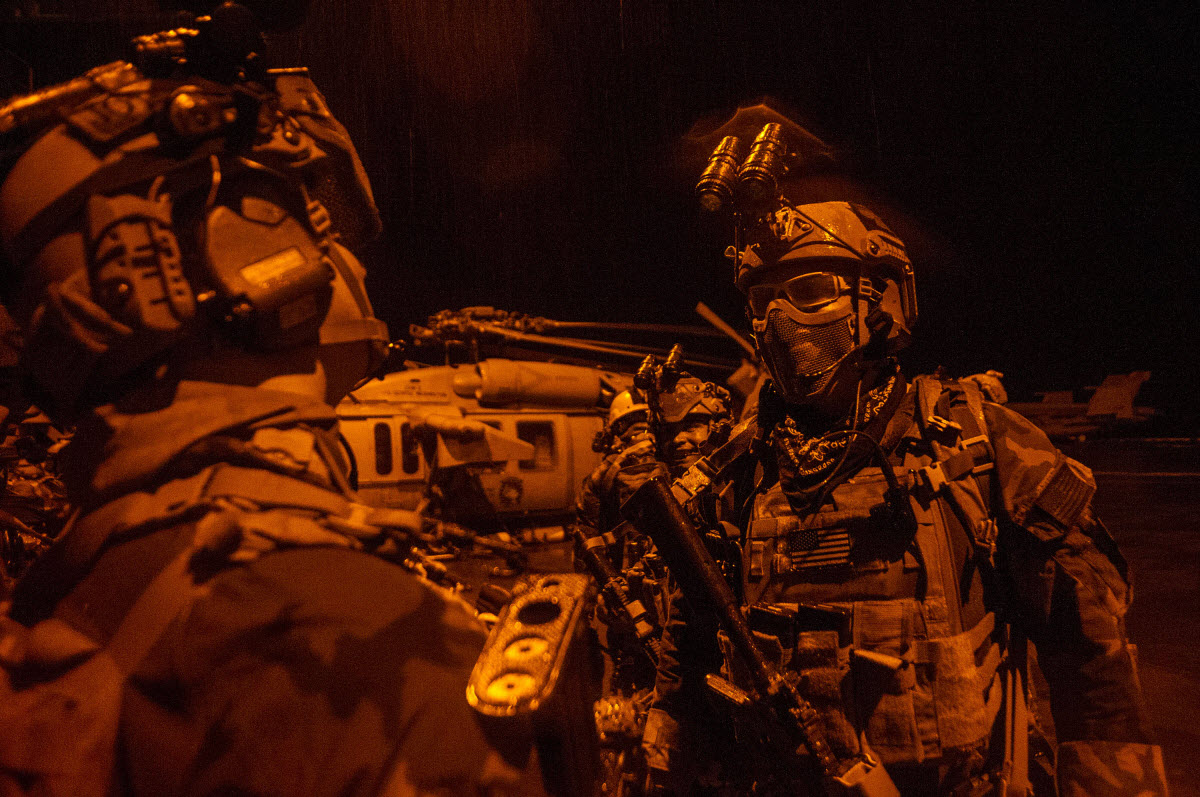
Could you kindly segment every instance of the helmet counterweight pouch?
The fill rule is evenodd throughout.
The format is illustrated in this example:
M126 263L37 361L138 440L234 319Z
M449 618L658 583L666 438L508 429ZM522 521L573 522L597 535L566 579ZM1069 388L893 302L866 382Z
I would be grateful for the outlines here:
M205 223L204 250L208 280L216 291L224 321L239 342L254 350L277 350L317 341L320 327L329 309L333 291L334 271L322 249L313 239L305 225L282 208L261 198L246 196L241 200L241 213L221 204L208 213Z
M114 318L144 336L156 338L169 346L177 332L195 315L195 297L184 274L180 250L172 221L172 205L168 198L149 199L132 195L119 195L113 197L93 196L88 199L87 215L91 261L91 289L94 300Z

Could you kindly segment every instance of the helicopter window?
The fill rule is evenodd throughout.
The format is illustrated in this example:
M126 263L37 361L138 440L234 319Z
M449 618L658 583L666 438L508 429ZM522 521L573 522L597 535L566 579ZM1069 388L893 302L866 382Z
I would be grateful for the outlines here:
M375 469L377 474L382 475L390 474L393 467L393 452L390 426L386 423L376 423L374 427L375 459Z
M401 427L400 434L401 456L401 464L404 474L414 474L419 470L420 460L419 455L418 442L412 431L410 423L404 422Z
M519 467L523 470L545 470L554 468L556 464L556 452L553 423L549 421L517 421L517 438L534 445L534 459L519 461Z

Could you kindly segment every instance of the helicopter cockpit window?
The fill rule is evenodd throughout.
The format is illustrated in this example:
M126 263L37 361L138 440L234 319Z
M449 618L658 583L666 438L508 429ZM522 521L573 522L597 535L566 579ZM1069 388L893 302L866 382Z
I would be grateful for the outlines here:
M418 441L413 433L409 422L404 422L401 426L400 432L401 462L402 469L405 474L415 474L419 469L420 462Z
M555 468L557 456L553 423L549 421L518 421L516 425L518 438L533 445L535 450L533 459L519 461L519 467L523 470L547 470Z
M376 423L373 428L375 449L375 472L380 475L387 475L393 470L393 451L390 427L387 423Z

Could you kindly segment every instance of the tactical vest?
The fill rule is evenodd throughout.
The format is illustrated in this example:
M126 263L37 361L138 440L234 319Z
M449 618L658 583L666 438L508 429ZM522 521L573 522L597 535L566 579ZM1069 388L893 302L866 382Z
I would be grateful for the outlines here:
M981 753L1004 704L1007 656L1003 624L983 601L982 579L989 567L997 530L989 508L993 454L984 422L981 397L976 385L918 378L913 387L914 417L898 412L893 424L908 424L895 451L904 455L897 474L906 485L917 523L915 534L900 533L884 509L887 484L879 467L866 467L834 489L821 510L805 518L795 515L778 483L756 497L744 539L743 590L750 612L751 625L764 649L784 669L798 674L801 691L820 710L831 744L843 756L858 752L860 731L885 764L919 764ZM736 682L738 666L730 650L725 660Z

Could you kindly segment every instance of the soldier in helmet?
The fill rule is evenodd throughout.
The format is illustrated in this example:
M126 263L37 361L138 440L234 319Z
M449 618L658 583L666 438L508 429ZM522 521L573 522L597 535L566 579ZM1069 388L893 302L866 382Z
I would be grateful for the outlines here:
M618 512L621 502L655 472L665 467L671 475L679 475L700 456L701 450L715 434L727 429L731 416L729 394L723 388L685 373L671 374L672 366L664 362L650 384L623 391L610 403L608 419L594 446L606 455L599 466L584 480L577 509L578 522L592 529L610 531L620 523Z
M619 507L626 498L656 473L677 475L693 464L707 447L727 433L731 416L729 393L714 384L675 370L672 356L663 365L650 360L639 370L639 385L617 395L610 406L608 421L595 444L606 456L583 483L574 528L578 555L604 588L597 616L604 628L604 641L613 665L607 685L607 697L596 707L601 739L607 749L624 749L619 772L610 772L609 788L620 790L612 776L629 779L640 769L630 753L639 747L646 706L656 678L655 665L664 651L659 640L663 627L680 620L681 615L648 540L620 520ZM624 719L621 723L605 722L610 716Z
M1123 621L1131 597L1125 562L1091 507L1095 484L1088 468L1058 452L1032 423L988 399L977 382L904 377L893 355L906 344L917 315L913 268L901 240L869 209L844 202L795 204L773 189L756 192L739 207L739 245L730 249L760 355L770 373L740 464L708 489L733 498L717 505L739 530L741 575L733 585L764 657L791 681L816 713L811 729L840 761L863 761L884 768L902 794L1022 794L1046 772L1030 755L1026 718L1026 642L1032 642L1050 687L1058 739L1057 784L1061 795L1166 793L1161 751L1152 738ZM664 793L687 793L696 787L696 770L670 772L679 749L698 742L688 725L715 724L710 701L695 700L717 669L693 657L680 661L666 694L657 696L644 737L648 758L662 768L650 784ZM709 628L680 629L697 650L720 650L721 673L746 691L753 690L735 653ZM749 756L727 749L762 736L738 731L716 742L727 746L725 779L747 789L765 787ZM819 790L819 772L799 766L788 794ZM738 198L731 179L723 197L707 182L713 205ZM730 175L758 176L732 155ZM715 749L685 758L718 761Z
M372 511L355 498L334 434L334 403L379 365L387 343L385 326L373 316L352 248L377 232L378 214L354 148L304 69L264 70L259 23L284 21L286 4L257 0L244 6L227 1L190 27L135 40L135 55L0 108L6 167L0 185L0 229L11 305L27 330L22 366L32 398L53 417L78 425L63 465L76 514L61 538L18 585L0 627L0 791L16 794L538 794L542 789L526 727L493 728L470 710L463 692L485 632L461 601L403 568L410 532L428 530L417 515Z

